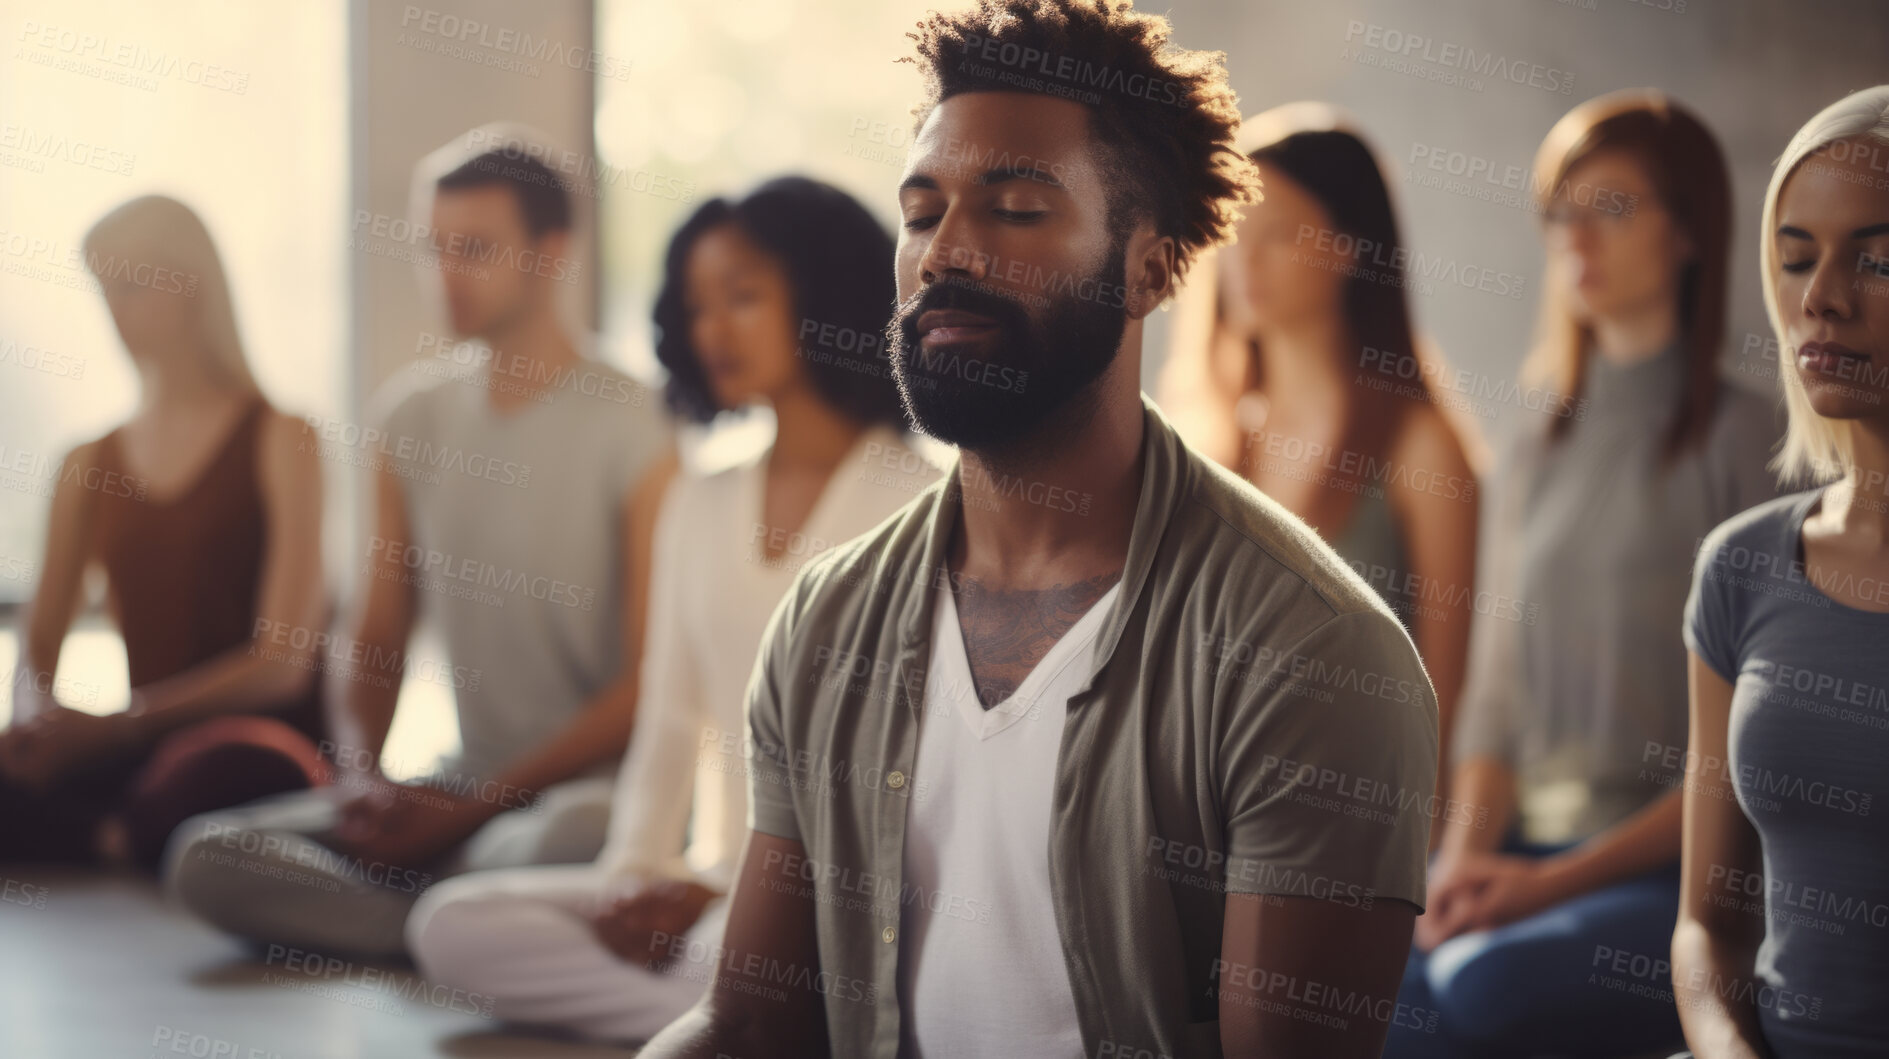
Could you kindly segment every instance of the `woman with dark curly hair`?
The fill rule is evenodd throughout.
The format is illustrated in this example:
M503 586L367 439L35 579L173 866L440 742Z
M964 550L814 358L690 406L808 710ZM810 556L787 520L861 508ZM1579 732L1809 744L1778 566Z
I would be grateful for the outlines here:
M704 423L743 406L767 404L777 422L775 441L755 458L715 473L685 472L671 485L659 515L639 715L622 771L604 854L592 865L481 873L448 881L427 892L407 924L411 952L430 979L489 997L496 1016L606 1039L645 1040L695 1001L713 975L729 889L747 828L749 751L743 719L745 685L767 621L800 567L830 546L868 530L937 478L937 469L907 446L897 392L885 359L885 325L893 307L892 241L864 209L845 193L816 181L793 177L772 180L738 202L718 198L703 205L672 238L655 312L659 359L670 372L666 398L677 413Z

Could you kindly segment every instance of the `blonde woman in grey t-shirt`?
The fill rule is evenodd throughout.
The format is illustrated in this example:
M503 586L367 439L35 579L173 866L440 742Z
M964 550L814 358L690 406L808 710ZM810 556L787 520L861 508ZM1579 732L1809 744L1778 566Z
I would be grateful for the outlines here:
M1889 791L1889 460L1889 280L1889 94L1887 84L1856 93L1821 111L1795 135L1771 177L1760 230L1762 281L1791 422L1778 470L1824 484L1745 513L1713 531L1701 553L1684 627L1691 658L1691 741L1686 770L1682 910L1672 947L1672 980L1689 1043L1701 1058L1881 1056L1889 1031L1889 832L1879 800Z

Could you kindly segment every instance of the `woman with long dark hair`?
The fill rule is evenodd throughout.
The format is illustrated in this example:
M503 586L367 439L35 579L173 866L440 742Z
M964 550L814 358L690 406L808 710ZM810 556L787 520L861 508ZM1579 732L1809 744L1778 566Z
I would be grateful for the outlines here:
M1628 90L1575 107L1550 130L1532 170L1548 256L1539 337L1523 377L1570 399L1569 412L1524 422L1495 475L1484 590L1513 604L1479 614L1453 753L1452 794L1475 811L1446 819L1400 1000L1434 1014L1430 1033L1394 1025L1386 1055L1528 1054L1545 1043L1569 1054L1617 1054L1677 1043L1678 1019L1660 973L1677 910L1680 777L1667 766L1685 754L1685 654L1677 632L1693 550L1717 522L1775 494L1763 464L1776 435L1768 400L1720 379L1731 189L1715 137L1689 111L1654 90Z
M1162 380L1162 403L1190 443L1247 479L1308 523L1385 599L1412 634L1438 695L1439 736L1447 746L1470 635L1478 503L1477 486L1463 439L1428 386L1436 364L1421 361L1405 290L1410 282L1391 199L1371 150L1340 113L1323 103L1295 103L1246 119L1238 141L1262 174L1264 201L1247 206L1234 244L1198 262L1182 297L1175 337Z
M687 471L670 486L657 523L642 688L634 736L622 767L605 850L596 865L480 873L443 882L424 895L407 924L410 951L430 979L492 998L496 1017L615 1040L645 1040L695 1002L713 976L729 889L746 835L750 757L774 751L749 745L743 716L745 686L768 619L800 568L828 548L866 531L931 484L938 470L910 447L885 351L884 331L894 303L891 239L854 199L826 184L791 176L769 181L741 201L708 201L674 234L655 311L659 359L669 370L668 401L679 414L703 423L748 405L772 409L776 436L766 451L725 471Z

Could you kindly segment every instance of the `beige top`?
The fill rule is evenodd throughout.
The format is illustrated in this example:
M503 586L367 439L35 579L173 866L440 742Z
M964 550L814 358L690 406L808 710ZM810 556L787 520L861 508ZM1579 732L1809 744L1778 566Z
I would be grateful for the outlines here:
M914 452L902 431L881 424L863 433L833 473L799 531L783 535L777 555L766 554L763 509L768 450L723 471L678 477L665 496L655 538L649 613L634 734L620 770L601 865L612 874L691 878L716 891L730 890L747 831L748 779L744 709L748 673L769 618L802 566L827 549L871 529L938 479L940 470Z

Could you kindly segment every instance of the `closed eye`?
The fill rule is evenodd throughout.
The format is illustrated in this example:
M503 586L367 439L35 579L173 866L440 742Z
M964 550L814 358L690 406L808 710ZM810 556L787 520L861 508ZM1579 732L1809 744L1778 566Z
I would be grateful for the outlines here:
M1815 259L1807 259L1802 261L1781 263L1781 267L1783 271L1793 273L1802 273L1811 270L1815 263Z
M922 231L934 226L939 218L935 216L921 216L907 219L902 226L908 231Z

